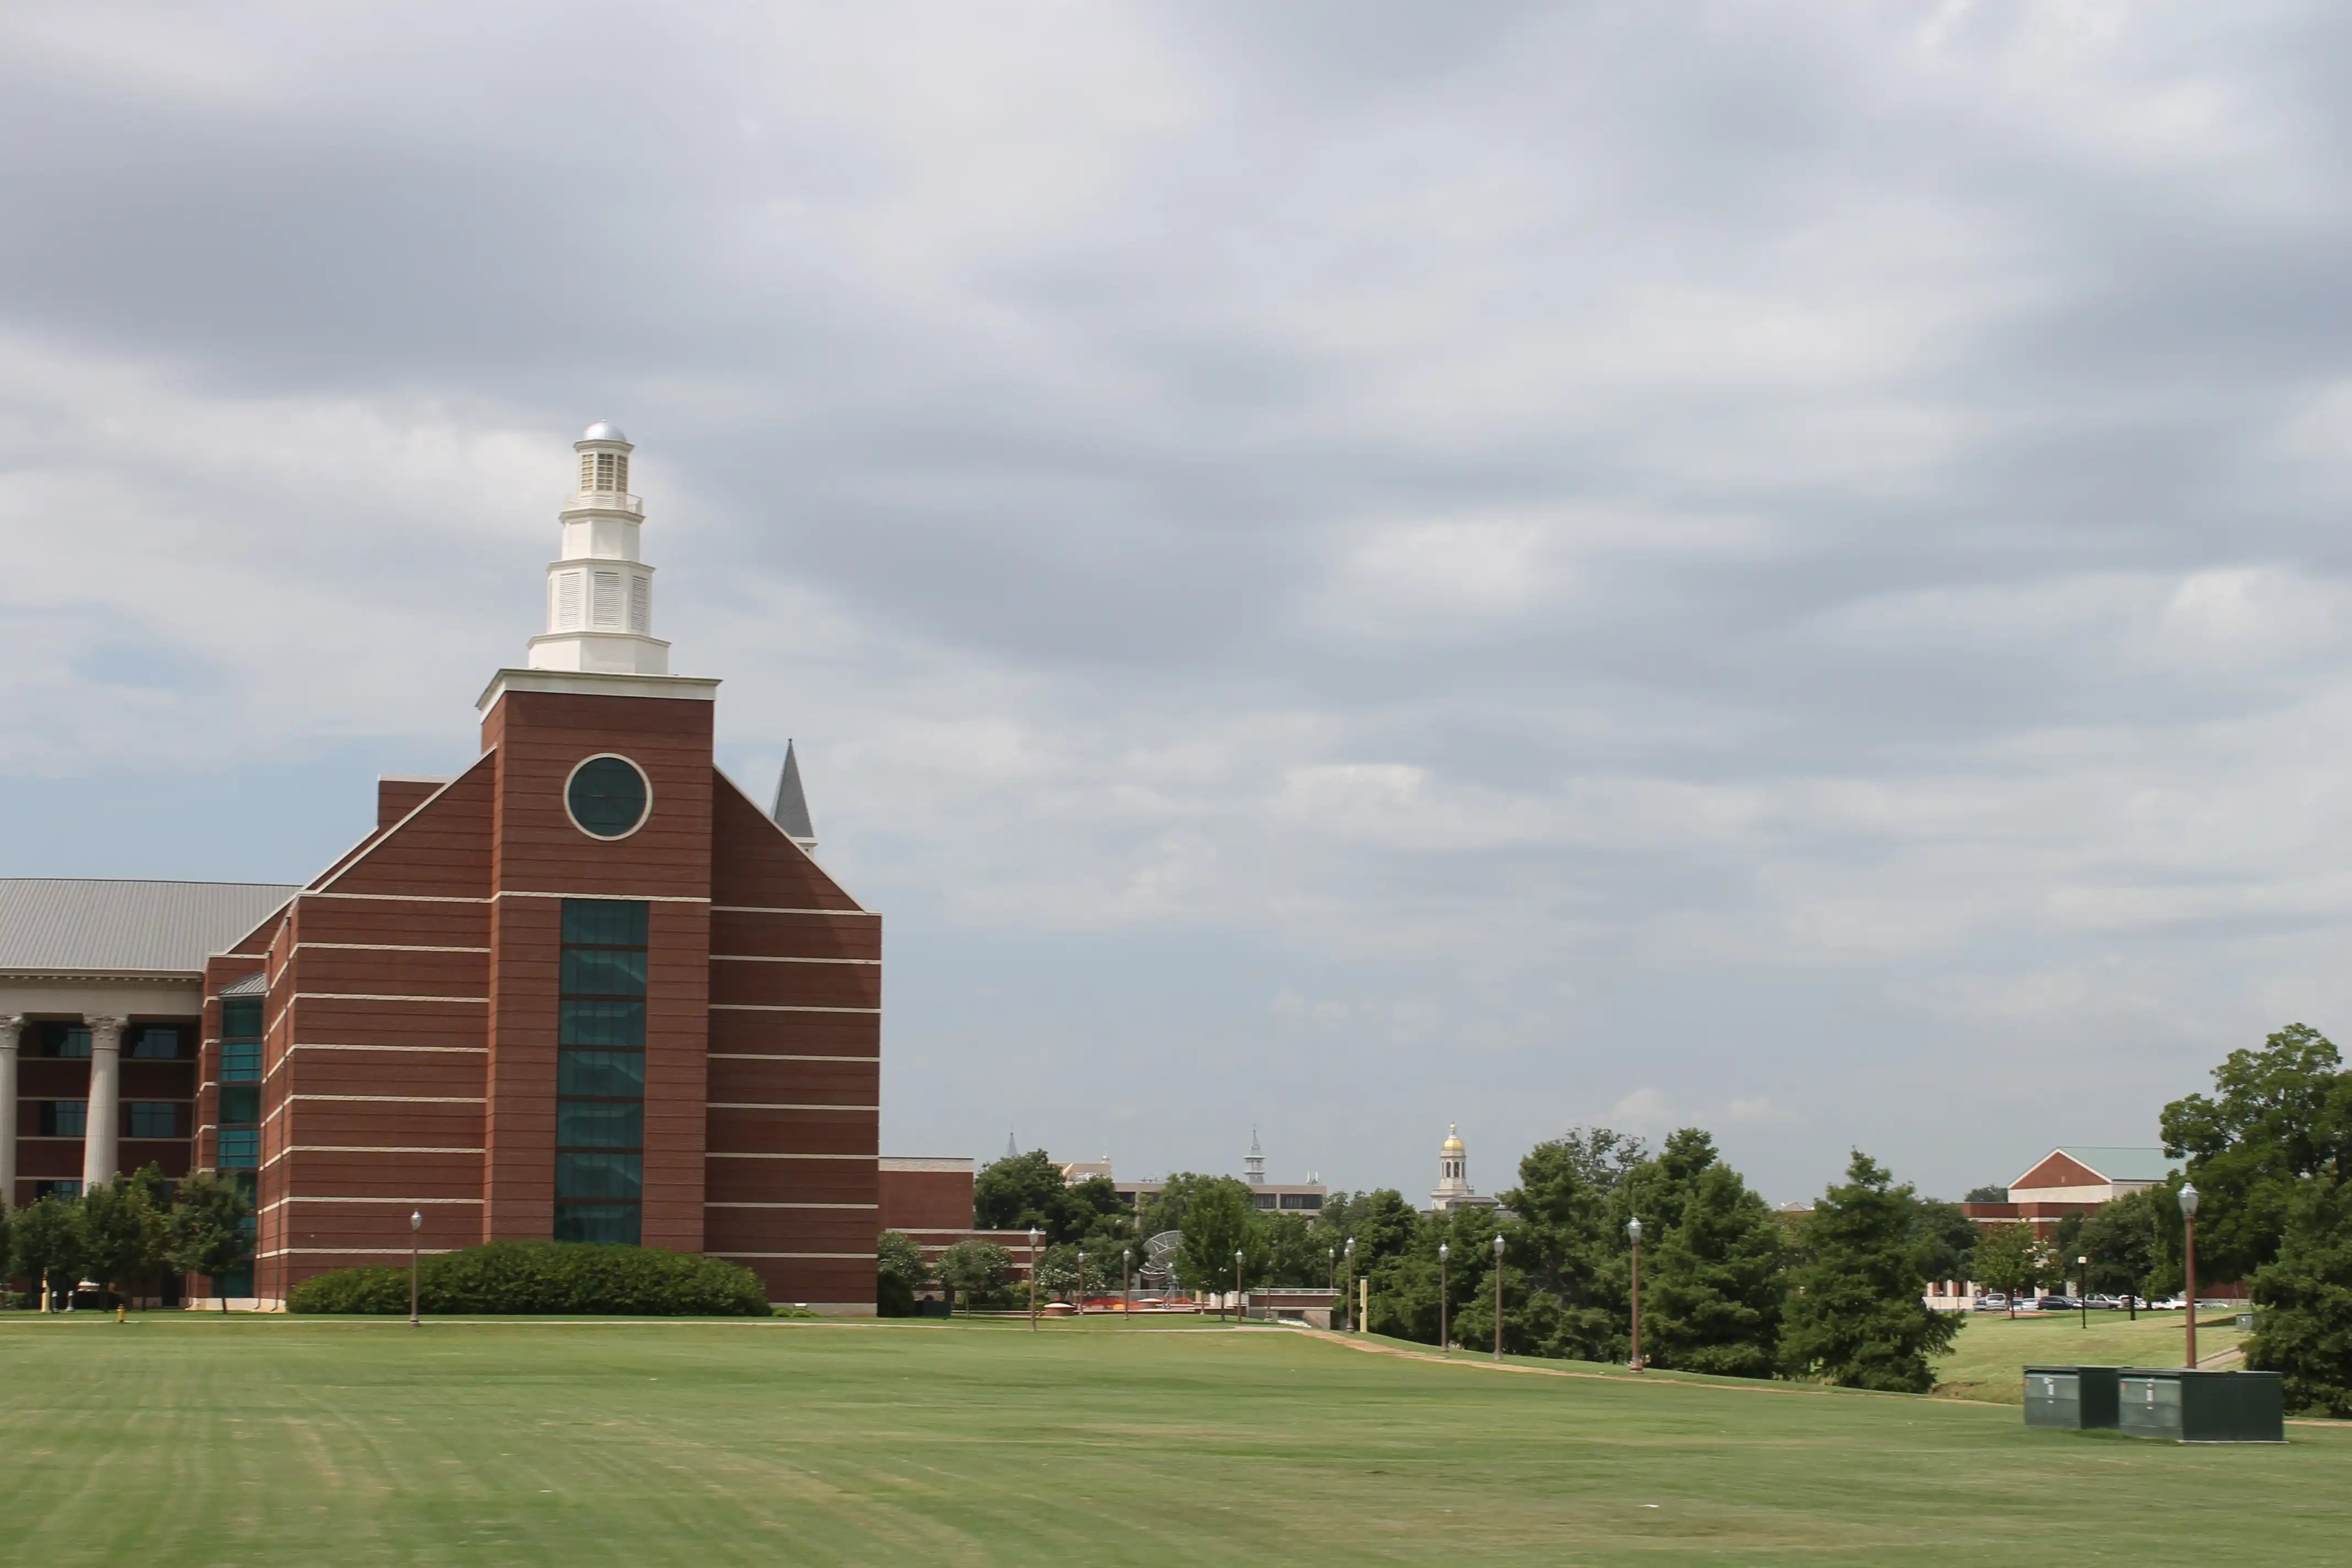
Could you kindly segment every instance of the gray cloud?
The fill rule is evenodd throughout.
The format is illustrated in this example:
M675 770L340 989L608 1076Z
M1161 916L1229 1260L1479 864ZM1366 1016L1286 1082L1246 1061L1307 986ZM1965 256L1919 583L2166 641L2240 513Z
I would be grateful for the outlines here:
M2267 1026L2342 1011L2352 412L2346 17L2329 6L1990 6L786 8L19 8L0 26L0 522L17 566L0 595L16 659L0 692L13 859L27 870L299 876L362 821L364 773L461 760L473 692L531 628L567 437L594 416L632 429L680 667L728 677L727 760L754 785L797 735L832 862L893 918L890 1145L988 1152L1014 1116L1026 1135L1148 1168L1226 1163L1255 1116L1282 1157L1344 1183L1420 1183L1444 1121L1462 1121L1489 1186L1510 1152L1574 1120L1706 1121L1776 1197L1817 1185L1858 1142L1940 1190L2003 1178L2051 1142L2146 1141L2155 1107Z

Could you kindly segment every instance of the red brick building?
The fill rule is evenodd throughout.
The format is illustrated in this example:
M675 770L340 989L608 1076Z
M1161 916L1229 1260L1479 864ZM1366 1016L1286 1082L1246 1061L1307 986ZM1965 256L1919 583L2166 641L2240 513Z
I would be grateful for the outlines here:
M204 937L200 972L156 971L185 1041L175 1058L186 1110L164 1168L249 1171L257 1206L257 1266L228 1292L270 1302L320 1270L406 1257L415 1214L427 1251L516 1237L625 1241L729 1258L760 1273L775 1301L869 1313L876 1299L881 924L815 862L793 763L765 812L714 765L716 681L667 674L667 645L651 637L651 573L636 549L643 510L627 489L628 442L604 425L579 441L581 488L564 505L562 555L549 567L548 631L531 640L529 667L499 670L480 698L480 755L455 778L381 780L376 823L350 852L299 889L261 889L270 911L240 935ZM17 1093L16 1036L79 1027L113 1036L80 1072L77 1131L121 1126L120 1037L145 1023L132 998L94 1023L74 1017L64 983L79 961L47 962L49 991L35 993L0 931L0 989L16 1026L0 1022L0 1175L16 1177L16 1134L62 1122ZM74 1152L90 1182L138 1165L141 1149L85 1136ZM0 1202L36 1196L20 1179L0 1183Z

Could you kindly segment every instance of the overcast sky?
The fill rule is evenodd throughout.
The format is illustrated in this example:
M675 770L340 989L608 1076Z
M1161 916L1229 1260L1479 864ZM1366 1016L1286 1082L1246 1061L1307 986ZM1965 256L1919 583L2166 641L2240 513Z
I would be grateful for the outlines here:
M2352 1035L2352 9L2339 5L109 5L25 0L0 12L1 873L303 880L370 824L376 773L455 771L476 749L475 696L537 629L572 437L596 418L629 431L674 669L721 678L721 762L759 796L795 736L827 867L887 919L886 1152L1110 1154L1123 1173L1238 1169L1255 1121L1276 1177L1427 1192L1449 1121L1491 1191L1529 1143L1576 1124L1706 1128L1775 1202L1816 1193L1858 1144L1936 1194L2010 1178L2056 1142L2154 1144L2156 1110L2290 1020Z

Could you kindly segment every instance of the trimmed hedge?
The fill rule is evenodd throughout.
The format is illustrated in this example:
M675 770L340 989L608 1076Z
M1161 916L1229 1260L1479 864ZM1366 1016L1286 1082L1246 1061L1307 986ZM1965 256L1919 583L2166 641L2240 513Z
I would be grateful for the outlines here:
M769 1316L764 1283L751 1271L720 1259L640 1247L537 1241L496 1243L425 1258L418 1269L419 1309L429 1314L604 1314L654 1316ZM296 1285L287 1300L290 1312L316 1314L405 1314L409 1306L409 1273L404 1267L361 1267L324 1273Z

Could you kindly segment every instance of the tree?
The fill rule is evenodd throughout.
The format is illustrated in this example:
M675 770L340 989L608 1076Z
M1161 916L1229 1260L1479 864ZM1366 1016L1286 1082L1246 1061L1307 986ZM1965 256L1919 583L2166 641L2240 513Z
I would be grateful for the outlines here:
M1930 1279L1963 1280L1972 1279L1971 1256L1981 1234L1976 1223L1969 1219L1958 1205L1935 1200L1920 1200L1916 1212L1917 1236L1929 1256L1927 1264Z
M172 1268L183 1273L206 1276L213 1285L222 1310L226 1312L226 1298L221 1287L225 1278L250 1265L253 1258L253 1241L244 1224L252 1212L252 1205L233 1180L205 1171L181 1181L165 1220L165 1258Z
M19 1212L12 1227L11 1272L32 1278L44 1297L60 1284L69 1288L80 1278L84 1255L79 1200L49 1195Z
M1276 1213L1262 1216L1267 1256L1261 1282L1271 1287L1321 1289L1333 1282L1333 1250L1342 1244L1328 1228L1298 1214Z
M1262 1279L1268 1257L1264 1227L1248 1186L1235 1178L1223 1177L1204 1180L1193 1191L1185 1214L1181 1241L1174 1259L1178 1279L1193 1291L1223 1291L1234 1289L1235 1250L1243 1252L1244 1279Z
M1525 1343L1529 1353L1596 1361L1622 1361L1627 1352L1628 1271L1619 1261L1623 1226L1615 1209L1628 1174L1646 1155L1641 1141L1595 1127L1536 1145L1518 1163L1518 1185L1500 1194L1500 1202L1519 1217L1509 1232L1507 1262L1524 1274L1527 1295L1514 1324L1507 1280L1506 1344Z
M2005 1185L1986 1184L1970 1188L1964 1196L1963 1202L1973 1204L2004 1204L2009 1201L2008 1189Z
M123 1297L131 1295L131 1286L155 1279L164 1268L166 1202L163 1198L163 1181L157 1167L151 1164L130 1176L91 1187L83 1196L80 1214L85 1254L84 1262L92 1278L116 1289Z
M1975 1247L1971 1264L1972 1277L1981 1284L2008 1294L2013 1310L2016 1297L2044 1283L2052 1256L2031 1225L2023 1222L1992 1226Z
M950 1293L950 1311L956 1296L961 1295L967 1312L981 1300L996 1298L1006 1287L1014 1270L1012 1254L999 1244L977 1239L969 1239L952 1244L944 1250L935 1266L936 1276Z
M1853 1387L1925 1394L1933 1386L1932 1357L1948 1350L1961 1327L1956 1315L1935 1312L1924 1304L1931 1252L1920 1237L1916 1196L1909 1185L1895 1186L1889 1173L1859 1150L1853 1152L1844 1184L1829 1188L1804 1228L1811 1259L1790 1276L1796 1292L1786 1302L1781 1360L1790 1373Z
M1008 1156L982 1168L974 1183L974 1207L977 1228L987 1230L1044 1229L1053 1221L1055 1205L1066 1186L1059 1165L1043 1150Z
M884 1316L901 1317L914 1315L914 1289L929 1278L930 1265L922 1247L901 1230L883 1230L877 1242L877 1314Z
M2168 1186L2144 1190L2110 1202L2085 1216L2075 1244L2089 1261L2084 1269L2083 1287L2087 1291L2127 1292L2143 1300L2167 1295L2179 1283L2179 1244L2172 1234L2181 1228L2174 1190Z
M1764 1201L1717 1159L1711 1138L1699 1129L1685 1129L1673 1135L1658 1161L1651 1192L1668 1219L1655 1234L1653 1269L1643 1300L1644 1358L1662 1366L1746 1377L1770 1377L1776 1363L1785 1282L1780 1232ZM1629 1191L1644 1179L1639 1170L1626 1179Z
M2245 1364L2251 1369L2280 1373L2287 1407L2341 1419L2352 1416L2352 1192L2340 1163L2304 1183L2289 1213L2285 1233L2276 1257L2255 1273L2252 1282L2256 1331L2246 1345Z
M2234 1050L2213 1072L2214 1096L2191 1095L2166 1106L2159 1121L2168 1153L2189 1160L2189 1175L2203 1194L2198 1229L2200 1267L2211 1279L2247 1279L2275 1256L2303 1180L2317 1173L2352 1136L2352 1104L2337 1048L2316 1030L2296 1023L2269 1036L2262 1048Z

